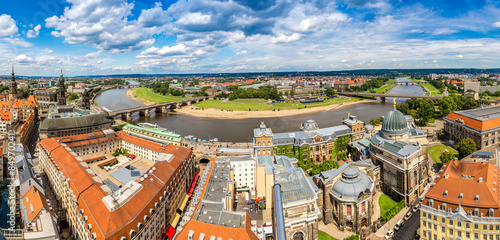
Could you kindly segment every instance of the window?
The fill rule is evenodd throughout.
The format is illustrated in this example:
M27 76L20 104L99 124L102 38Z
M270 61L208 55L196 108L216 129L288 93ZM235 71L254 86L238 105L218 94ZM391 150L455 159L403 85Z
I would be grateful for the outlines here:
M478 233L474 233L474 239L479 239L479 234Z
M445 227L443 225L442 227L442 231L444 234L445 230Z
M423 217L426 217L426 212L423 212Z
M442 217L441 219L443 224L444 223L447 221L445 221L445 217Z
M449 230L449 234L452 235L453 235L453 229L451 227Z
M484 224L483 226L483 230L487 230L487 225Z
M478 227L479 229L478 224L474 224L474 229L478 229Z
M457 231L457 235L460 239L461 235L461 231Z
M437 222L437 216L435 214L433 218L435 222L436 220Z
M422 224L425 228L426 226L426 222L424 221L422 221Z
M347 205L346 208L347 206L347 216L351 216L351 210L352 212L351 205Z
M466 232L466 238L470 238L470 232Z
M453 225L453 220L449 220L449 225Z
M457 221L457 226L460 227L462 226L462 223L459 221Z
M466 223L466 228L470 228L470 223Z

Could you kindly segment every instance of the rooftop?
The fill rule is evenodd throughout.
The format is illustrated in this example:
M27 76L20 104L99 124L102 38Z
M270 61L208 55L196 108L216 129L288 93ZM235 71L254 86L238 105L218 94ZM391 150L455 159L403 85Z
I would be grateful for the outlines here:
M440 206L444 207L443 203L446 203L446 211L449 207L454 211L459 205L467 212L472 211L477 207L483 216L487 216L490 208L494 209L494 217L500 217L499 204L498 180L499 168L490 163L486 162L458 161L452 160L443 166L434 182L425 197L424 205L429 205L430 198L433 202L432 207L437 208Z
M490 107L480 108L475 109L460 111L453 112L448 115L444 118L453 121L462 121L469 127L481 131L489 130L490 129L497 128L500 124L500 106L494 106Z

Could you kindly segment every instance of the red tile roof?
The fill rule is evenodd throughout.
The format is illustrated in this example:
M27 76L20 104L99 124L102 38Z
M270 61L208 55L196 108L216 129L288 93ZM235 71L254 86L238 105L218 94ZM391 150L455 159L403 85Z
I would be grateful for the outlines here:
M454 211L459 204L463 207L465 211L473 211L474 208L479 208L479 210L484 216L488 216L489 207L494 209L494 217L500 217L499 193L498 189L499 183L499 168L490 163L475 162L467 161L458 161L452 160L444 166L439 174L440 177L435 180L435 185L430 188L425 197L424 204L428 205L428 199L433 199L435 208L443 203L447 203L447 208L451 207ZM479 201L475 200L475 195L479 195ZM461 200L459 197L462 192L463 196ZM478 182L481 177L483 182ZM443 194L448 191L446 196Z

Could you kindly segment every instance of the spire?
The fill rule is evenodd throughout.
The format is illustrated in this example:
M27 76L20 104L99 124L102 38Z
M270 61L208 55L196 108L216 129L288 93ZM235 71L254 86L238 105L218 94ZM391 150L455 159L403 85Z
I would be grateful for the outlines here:
M60 71L61 71L60 77L62 78L63 76L62 69L62 67Z
M393 98L393 104L395 110L396 108L396 98Z
M14 77L14 61L12 61L12 74Z

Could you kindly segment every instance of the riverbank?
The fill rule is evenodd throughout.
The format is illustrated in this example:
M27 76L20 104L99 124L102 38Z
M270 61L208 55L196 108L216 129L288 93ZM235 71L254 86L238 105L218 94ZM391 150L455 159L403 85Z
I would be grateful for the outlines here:
M156 103L151 101L150 101L140 98L136 98L134 95L134 91L137 89L133 88L135 89L128 89L125 94L128 98L137 102L141 103L145 105L151 105Z
M330 111L338 109L344 107L357 104L378 101L376 100L360 100L362 101L351 102L308 108L298 109L294 109L275 111L270 110L262 111L223 111L219 109L210 108L203 110L194 106L190 106L178 109L173 112L170 112L170 114L179 114L192 116L197 117L213 118L222 119L239 119L262 118L283 117L307 114Z

